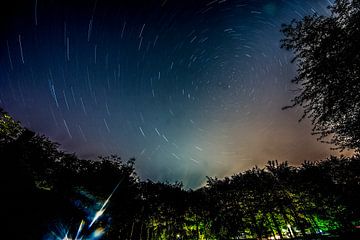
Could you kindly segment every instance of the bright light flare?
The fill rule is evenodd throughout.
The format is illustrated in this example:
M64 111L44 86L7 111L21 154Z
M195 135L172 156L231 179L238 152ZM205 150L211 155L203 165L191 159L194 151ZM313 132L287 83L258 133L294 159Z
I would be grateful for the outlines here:
M97 211L91 223L90 223L88 228L91 228L94 223L101 217L106 209L102 209L102 208L98 211Z
M69 230L64 230L67 228L62 228L62 233L64 234L60 234L64 237L60 237L56 236L54 232L52 232L53 237L55 236L55 238L49 238L47 239L50 240L54 239L57 240L80 240L84 239L91 240L96 240L101 238L105 233L105 228L99 227L89 234L88 230L83 233L84 226L85 228L86 223L83 219L81 221L74 239L70 234L69 236ZM103 204L101 208L95 214L92 220L86 229L90 229L98 220L104 213L109 202L112 196L119 186L122 181L121 179L109 196Z
M91 235L91 239L97 239L101 237L105 232L105 229L103 228L97 228Z
M82 220L79 226L75 239L79 239L78 238L82 230L84 225L85 225L85 221L83 220Z

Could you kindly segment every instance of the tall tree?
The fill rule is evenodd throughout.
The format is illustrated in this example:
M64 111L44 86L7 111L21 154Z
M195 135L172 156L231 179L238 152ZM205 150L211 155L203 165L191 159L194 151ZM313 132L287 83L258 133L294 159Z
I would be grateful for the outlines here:
M289 25L283 25L282 31L285 37L282 41L282 48L292 51L295 55L293 61L298 65L297 76L291 81L298 86L298 93L292 100L292 105L284 108L299 106L303 107L304 113L300 120L306 117L310 118L313 124L313 133L319 136L319 140L333 144L339 149L354 149L359 152L360 146L360 33L360 0L337 0L329 8L332 13L328 16L307 16L298 21L293 20Z

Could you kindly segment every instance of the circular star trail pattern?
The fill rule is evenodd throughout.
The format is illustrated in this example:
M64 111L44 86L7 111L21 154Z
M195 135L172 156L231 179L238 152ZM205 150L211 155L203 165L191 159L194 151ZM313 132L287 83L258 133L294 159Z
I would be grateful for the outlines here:
M86 1L35 0L31 1L16 1L10 6L2 7L0 59L0 103L3 108L32 130L45 134L55 141L60 143L66 152L76 152L81 158L94 158L99 155L119 154L124 160L135 156L137 170L141 178L163 181L182 181L186 187L198 187L206 180L205 176L224 176L245 170L255 165L264 165L268 160L276 159L296 164L306 159L317 160L329 154L329 146L318 143L310 134L311 125L307 122L298 123L300 111L281 111L282 106L288 105L293 93L290 81L296 70L295 66L289 63L293 55L280 48L280 25L313 13L328 14L327 6L330 2L313 0L259 1L231 0L187 1L108 1L104 0Z

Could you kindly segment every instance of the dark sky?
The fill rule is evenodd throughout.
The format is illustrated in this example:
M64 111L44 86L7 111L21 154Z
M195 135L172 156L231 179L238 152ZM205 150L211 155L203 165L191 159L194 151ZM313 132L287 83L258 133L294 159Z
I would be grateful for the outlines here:
M281 107L288 105L295 87L289 82L295 73L296 66L290 64L291 54L279 48L281 38L280 25L312 13L327 14L327 0L236 0L195 0L123 1L97 0L87 1L41 0L2 2L0 44L0 105L22 123L33 130L44 134L60 144L68 152L75 152L82 158L94 158L99 155L118 154L124 159L135 157L137 170L142 179L181 181L188 187L196 187L203 183L207 175L221 177L245 170L255 165L263 166L270 159L287 160L292 164L298 164L304 160L318 160L330 154L329 146L316 142L316 137L310 135L311 127L307 121L297 123L301 112L296 110L282 111Z

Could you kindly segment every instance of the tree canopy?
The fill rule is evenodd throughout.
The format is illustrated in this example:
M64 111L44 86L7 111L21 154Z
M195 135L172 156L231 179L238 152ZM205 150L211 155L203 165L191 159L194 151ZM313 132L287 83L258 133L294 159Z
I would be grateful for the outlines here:
M0 111L0 154L3 170L1 192L7 204L3 214L6 221L2 235L8 235L15 239L44 239L68 239L75 236L81 222L87 224L83 231L91 233L94 229L88 227L95 214L102 210L102 205L107 202L106 210L93 225L104 233L104 239L152 240L167 239L187 240L206 239L284 239L288 238L305 239L326 239L324 234L331 236L339 235L339 239L359 239L360 209L358 202L360 198L360 157L331 157L321 162L305 162L299 167L292 167L285 163L270 160L264 168L257 167L222 179L208 178L207 185L196 190L184 190L181 183L173 184L140 180L136 174L133 158L125 162L116 156L103 157L93 160L81 160L74 154L64 153L58 149L58 144L23 127L4 111ZM58 220L64 225L58 225Z
M360 219L360 154L349 157L330 157L320 162L306 162L297 167L271 160L264 168L256 167L223 179L208 178L207 185L196 190L183 190L181 183L171 184L140 180L136 173L134 159L125 162L115 155L91 160L82 160L75 155L61 151L58 144L25 128L0 108L0 157L3 170L1 184L2 195L6 202L3 213L5 221L3 236L11 235L13 239L42 239L46 233L51 233L44 239L67 239L76 235L83 223L87 226L84 231L104 233L104 239L152 240L167 239L289 239L331 239L359 239ZM313 134L318 134L320 140L329 142L341 149L349 148L360 151L360 0L336 0L328 17L313 15L283 26L284 37L281 47L294 52L299 71L293 82L299 87L298 94L293 98L291 107L301 106L304 110L303 118L308 117L313 121ZM91 221L100 211L99 219L95 224L97 230L91 229ZM60 219L67 225L60 227L55 222ZM56 232L58 227L65 232ZM106 211L103 207L107 202Z
M289 25L283 25L282 30L284 36L281 47L292 51L295 55L293 61L298 65L297 76L291 81L297 85L297 94L292 100L292 105L284 108L299 106L303 107L304 113L300 120L306 117L311 119L313 126L312 133L318 135L319 140L336 145L336 149L353 149L358 152L360 148L360 26L360 0L336 0L333 5L328 7L331 13L328 17L316 15L307 16L300 20L293 20Z

